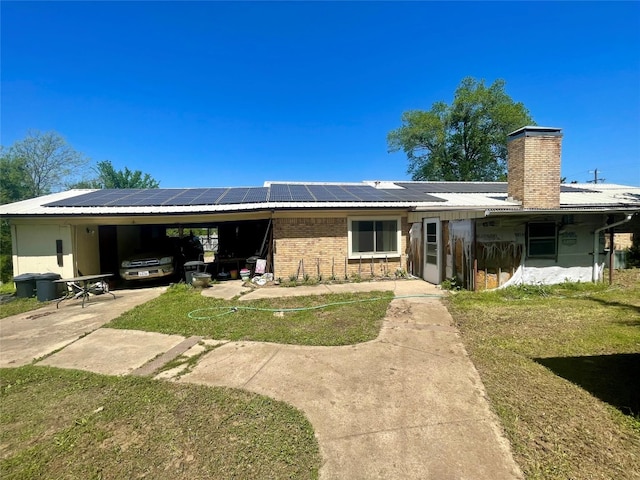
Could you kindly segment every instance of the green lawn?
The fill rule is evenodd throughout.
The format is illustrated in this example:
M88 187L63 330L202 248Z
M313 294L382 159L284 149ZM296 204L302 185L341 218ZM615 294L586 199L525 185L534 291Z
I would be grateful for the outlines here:
M175 285L159 297L133 309L106 325L111 328L132 329L187 336L196 335L217 339L262 341L286 344L315 345L345 345L368 341L377 337L388 306L393 297L391 292L375 292L348 294L333 294L248 301L227 301L203 297L199 291L183 285Z
M3 318L14 315L37 309L45 305L37 300L36 298L11 298L11 301L0 303L0 318ZM0 295L9 297L15 295L16 290L14 282L0 284Z
M529 479L640 479L640 269L617 272L615 285L566 284L553 287L529 286L482 293L463 292L450 297L448 307L462 333L463 341L482 378L494 408L500 417L513 447L516 459Z
M38 309L46 305L45 303L39 301L35 298L18 298L8 302L0 304L0 318L4 318L10 316Z
M317 479L320 462L319 449L311 426L302 413L287 404L262 396L237 390L162 382L140 377L112 377L83 372L44 367L27 366L14 369L0 369L0 470L3 480L48 478L83 479L113 479L136 478L169 479L253 478L286 479L292 478Z

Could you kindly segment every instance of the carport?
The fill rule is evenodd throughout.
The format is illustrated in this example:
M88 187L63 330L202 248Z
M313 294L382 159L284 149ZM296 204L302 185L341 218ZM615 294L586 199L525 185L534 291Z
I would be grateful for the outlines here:
M98 251L101 272L118 272L122 261L129 256L151 250L163 238L187 239L193 236L200 239L198 243L208 245L207 238L217 237L217 244L214 250L205 250L200 254L194 251L184 252L182 263L195 260L205 261L207 272L216 275L221 271L239 270L245 266L251 257L267 258L269 254L268 241L271 232L269 219L231 219L221 220L212 218L205 222L195 219L183 218L181 222L170 221L166 223L141 224L139 219L137 224L121 225L98 225Z
M252 195L266 197L266 188L224 188L220 189L176 189L67 191L21 202L25 210L11 215L14 275L33 272L55 272L66 278L81 275L111 273L117 282L122 261L133 255L153 250L156 243L167 238L178 241L201 235L207 238L217 234L217 247L205 257L201 252L182 253L181 263L192 260L207 260L207 272L215 275L220 271L244 268L248 258L259 256L272 262L270 243L272 211L265 209L264 203L236 203Z

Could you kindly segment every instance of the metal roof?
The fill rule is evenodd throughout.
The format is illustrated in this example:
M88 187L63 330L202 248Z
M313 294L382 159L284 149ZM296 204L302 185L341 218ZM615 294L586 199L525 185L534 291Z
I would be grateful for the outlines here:
M488 209L492 211L507 210L523 210L519 204L507 198L507 182L451 182L367 181L359 183L281 182L267 182L261 187L158 189L136 189L72 190L0 206L0 215L13 216L151 215L156 214L190 214L285 209L352 208L399 208L423 211ZM561 186L560 210L640 209L640 187L605 184L573 184Z

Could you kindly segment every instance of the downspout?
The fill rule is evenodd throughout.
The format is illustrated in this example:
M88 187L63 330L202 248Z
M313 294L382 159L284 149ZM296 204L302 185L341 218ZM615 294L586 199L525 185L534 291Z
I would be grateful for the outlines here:
M598 256L599 233L604 230L610 229L615 227L629 222L633 217L636 213L629 213L631 214L626 214L626 218L622 220L599 228L594 231L594 240L593 259L592 278L592 282L596 283L598 280L597 270ZM612 244L609 248L613 248Z

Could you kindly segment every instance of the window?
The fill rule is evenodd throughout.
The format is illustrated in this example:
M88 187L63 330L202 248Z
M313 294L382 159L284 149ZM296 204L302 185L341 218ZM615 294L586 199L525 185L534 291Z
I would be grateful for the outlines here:
M557 231L556 224L551 222L545 223L532 223L528 224L527 249L529 257L544 257L548 258L555 257L557 252Z
M395 217L383 217L379 218L357 218L349 219L349 230L348 234L349 248L349 258L370 257L384 258L386 256L400 256L400 219Z

